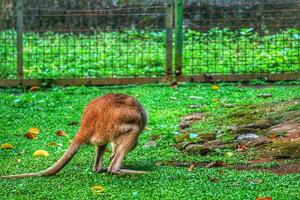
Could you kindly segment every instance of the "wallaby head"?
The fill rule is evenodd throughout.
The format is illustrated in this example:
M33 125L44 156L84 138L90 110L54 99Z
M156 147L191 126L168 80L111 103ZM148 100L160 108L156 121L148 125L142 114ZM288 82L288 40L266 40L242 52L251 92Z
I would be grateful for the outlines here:
M51 167L41 172L15 175L2 176L2 178L21 178L37 176L50 176L54 175L62 169L73 157L77 152L81 145L86 144L91 144L96 146L96 156L94 166L93 168L94 172L98 172L102 170L103 164L103 154L108 143L112 143L112 153L110 157L111 162L107 171L111 173L144 173L146 172L120 169L122 161L128 152L132 150L136 145L139 135L145 127L147 122L147 117L145 111L140 103L136 101L133 97L123 94L107 94L103 96L93 99L86 107L82 116L80 128L74 137L68 149L58 161Z

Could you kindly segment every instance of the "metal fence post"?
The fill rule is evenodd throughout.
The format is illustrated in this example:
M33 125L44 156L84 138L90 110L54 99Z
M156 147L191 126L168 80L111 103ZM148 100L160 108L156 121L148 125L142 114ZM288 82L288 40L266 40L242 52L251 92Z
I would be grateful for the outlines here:
M23 78L23 0L17 0L17 21L16 25L17 33L17 78L20 82L20 84L22 84Z
M173 2L172 0L168 0L166 6L166 81L170 82L171 80L172 82L172 77L173 59Z
M183 43L183 1L181 0L175 0L175 59L176 77L176 81L180 81L182 78L182 61Z

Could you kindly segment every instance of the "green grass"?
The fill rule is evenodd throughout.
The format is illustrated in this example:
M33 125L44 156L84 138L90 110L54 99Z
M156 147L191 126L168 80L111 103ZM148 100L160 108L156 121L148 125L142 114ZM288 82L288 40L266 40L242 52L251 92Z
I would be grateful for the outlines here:
M165 71L165 56L166 48L164 31L148 31L127 30L116 32L96 32L90 35L84 34L57 33L49 32L41 34L30 32L23 34L24 49L23 53L25 78L49 78L72 77L152 77L164 76ZM267 32L262 35L249 28L234 30L214 28L206 32L191 30L185 30L184 40L183 73L187 75L194 74L213 73L230 74L234 73L283 72L297 72L300 68L300 31L293 28L273 34ZM16 78L16 33L10 30L0 32L0 77L5 78Z
M30 178L17 180L0 180L0 193L1 199L145 199L254 199L258 196L269 196L275 199L295 199L299 198L300 174L280 176L274 174L251 171L241 171L213 168L197 168L189 173L186 168L182 168L167 166L156 166L155 162L168 160L191 161L208 161L223 160L228 164L243 163L248 160L237 152L231 157L224 156L224 152L206 156L189 156L179 152L172 145L178 132L178 124L181 117L189 113L202 111L211 116L220 117L226 124L226 119L222 118L230 108L225 108L219 101L237 105L257 105L268 102L282 102L288 100L300 98L300 86L277 86L261 88L246 87L230 84L222 84L219 91L212 90L210 84L184 84L175 89L162 85L99 87L56 87L34 93L24 92L18 89L0 89L0 144L7 142L15 147L11 150L0 150L0 175L39 171L48 167L63 154L69 143L69 139L65 137L56 137L56 131L65 129L72 137L79 126L68 126L68 122L79 121L83 108L92 98L109 92L124 93L135 96L145 107L149 115L149 129L141 135L137 148L127 156L124 165L131 169L149 170L150 174L134 176L127 175L122 177L104 174L97 174L91 173L95 149L91 146L83 146L75 157L58 175L51 177ZM38 127L41 131L37 140L27 140L22 136L31 127ZM51 155L47 158L33 158L32 153L38 149L47 150ZM156 147L143 147L152 135L160 135ZM90 188L95 185L101 185L105 187L105 191L100 194L93 194ZM202 127L202 131L216 130L219 124L208 124ZM256 95L262 93L272 93L273 97L266 99L257 98ZM187 106L191 104L201 104L200 108L192 109ZM50 141L62 145L62 147L49 146ZM220 182L210 182L209 177L217 178ZM105 164L108 164L108 153L105 157Z

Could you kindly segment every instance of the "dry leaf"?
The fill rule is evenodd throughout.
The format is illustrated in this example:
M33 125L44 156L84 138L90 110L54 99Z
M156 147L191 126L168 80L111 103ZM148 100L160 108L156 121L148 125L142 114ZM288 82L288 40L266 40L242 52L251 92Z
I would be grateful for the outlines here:
M193 170L196 166L193 162L189 167L188 170L190 172L194 171Z
M206 165L206 167L210 168L213 167L224 167L226 165L224 161L218 160L220 161L212 162Z
M37 128L30 128L28 131L29 133L38 134L40 133L40 130Z
M257 197L256 200L272 200L272 198L270 197Z
M99 185L94 185L96 186L92 186L91 189L93 193L98 194L103 193L105 189L103 186Z
M216 85L212 85L211 88L213 90L219 90L220 88L220 86Z
M52 141L51 143L50 141L48 145L51 146L55 146L56 144L56 143Z
M14 146L9 143L5 143L1 145L0 148L3 149L12 149L13 147Z
M29 91L32 92L40 90L40 87L36 86L34 86L30 88Z
M70 126L72 126L79 125L79 122L75 121L72 121L67 124Z
M208 179L212 182L216 183L219 182L219 179L211 176L208 176Z
M49 153L47 151L43 150L38 150L34 152L33 155L34 156L48 157L49 155Z
M237 148L238 151L240 151L248 149L248 147L244 145L238 145Z
M57 131L56 135L59 136L67 136L68 134L64 131L60 131L62 130L58 131Z
M24 137L27 139L37 139L36 134L29 132L25 134L24 133Z

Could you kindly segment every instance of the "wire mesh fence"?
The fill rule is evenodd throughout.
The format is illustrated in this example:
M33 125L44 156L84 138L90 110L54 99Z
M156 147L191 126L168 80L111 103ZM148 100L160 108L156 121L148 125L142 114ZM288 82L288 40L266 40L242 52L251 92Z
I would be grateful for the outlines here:
M224 1L206 1L185 1L183 15L185 20L184 23L184 39L183 74L187 75L204 74L236 74L269 73L300 72L300 1L288 0Z
M45 80L58 80L57 84L62 84L61 80L65 80L64 84L103 84L168 81L174 80L181 81L197 80L183 77L217 75L225 75L229 77L237 75L248 75L277 74L280 80L300 79L300 0L257 0L253 1L237 0L189 0L141 1L89 0L59 0L55 1L47 0L2 0L0 4L0 86L6 86L7 80L12 81L8 86L23 84L31 85L38 84ZM264 78L259 76L247 76L247 80L251 78ZM236 80L242 80L246 77L239 76ZM286 74L292 75L287 78Z
M89 1L83 1L78 9L70 10L51 8L51 6L39 7L24 7L24 21L25 27L23 36L24 44L24 50L23 54L24 62L24 74L25 78L68 78L72 77L83 78L129 77L155 77L164 75L164 57L165 53L164 42L165 35L164 28L164 21L165 15L163 6L155 6L144 8L138 7L126 8L111 8L107 5L104 9L101 4L88 10L84 10L80 7L85 7Z
M0 79L11 79L16 78L17 74L17 35L15 31L14 32L16 25L16 11L11 3L11 2L2 1L1 3L0 1Z

